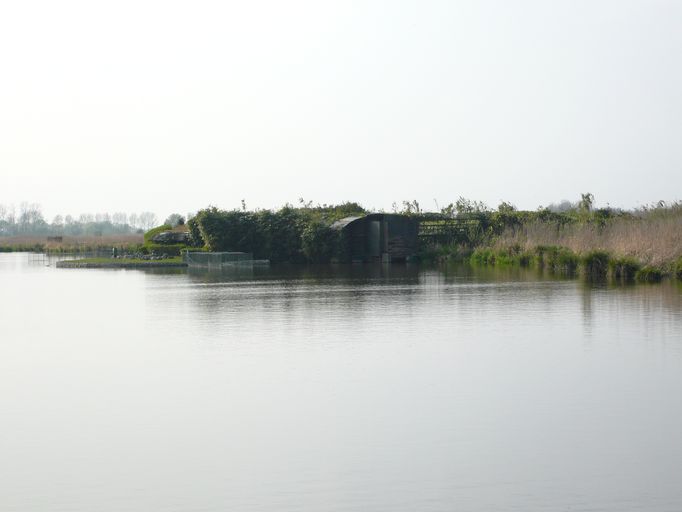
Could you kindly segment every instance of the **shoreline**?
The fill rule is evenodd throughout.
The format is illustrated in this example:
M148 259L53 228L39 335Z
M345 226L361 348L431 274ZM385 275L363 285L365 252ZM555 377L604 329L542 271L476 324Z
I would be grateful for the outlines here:
M161 260L157 261L105 261L100 262L96 261L72 260L64 260L56 262L55 268L74 269L135 269L158 268L188 268L187 263L175 261L165 261Z

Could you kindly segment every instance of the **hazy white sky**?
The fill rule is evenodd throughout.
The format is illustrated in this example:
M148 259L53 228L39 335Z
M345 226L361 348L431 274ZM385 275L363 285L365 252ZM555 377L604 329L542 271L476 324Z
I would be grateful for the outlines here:
M3 1L0 8L0 203L40 202L48 218L57 213L154 210L159 216L195 210L210 204L231 209L245 198L248 207L275 207L302 197L319 202L358 201L369 207L390 209L391 202L417 198L427 209L446 204L461 195L496 205L503 199L529 209L591 190L599 203L628 207L657 200L682 199L682 2L676 0L464 1L253 1L181 2L137 0L133 2Z

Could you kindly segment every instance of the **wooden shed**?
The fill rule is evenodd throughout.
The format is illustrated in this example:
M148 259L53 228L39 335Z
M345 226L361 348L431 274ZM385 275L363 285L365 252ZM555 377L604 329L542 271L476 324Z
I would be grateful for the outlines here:
M360 217L348 217L335 222L331 227L342 232L342 248L340 256L342 261L363 262L371 262L375 261L390 262L405 261L416 254L418 245L418 238L419 222L416 218L404 215L376 213Z

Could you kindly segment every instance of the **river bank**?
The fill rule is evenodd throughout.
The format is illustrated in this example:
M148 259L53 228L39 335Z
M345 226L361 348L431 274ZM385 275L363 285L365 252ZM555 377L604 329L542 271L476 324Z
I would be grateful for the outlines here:
M682 279L682 208L678 203L670 206L660 206L629 212L615 212L610 210L572 211L559 214L540 212L522 212L512 211L487 214L493 221L487 230L480 230L459 243L441 244L423 248L421 256L424 261L467 261L477 265L516 265L530 267L542 267L558 273L579 273L595 277L610 277L627 280L654 281L667 277Z
M136 269L159 268L183 268L189 266L179 258L171 258L154 260L115 258L84 258L86 259L66 260L59 261L55 264L57 268L73 269Z

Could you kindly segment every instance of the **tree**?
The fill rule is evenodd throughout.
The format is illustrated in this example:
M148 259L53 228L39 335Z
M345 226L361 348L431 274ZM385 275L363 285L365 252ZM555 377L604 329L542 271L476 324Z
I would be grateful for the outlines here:
M183 225L185 224L185 220L181 215L177 213L172 213L174 214L169 215L167 219L163 223L166 224L173 226L171 227L175 227L179 225Z
M594 199L593 193L592 195L590 192L581 194L581 199L579 203L579 208L580 210L588 213L592 210Z
M20 205L19 227L22 232L28 233L41 231L45 231L47 227L47 224L43 218L40 205L33 203L30 204L25 202Z
M112 218L113 224L118 225L124 226L128 223L127 216L127 214L123 212L118 212L113 214Z
M488 207L484 202L480 201L473 201L460 196L457 200L455 204L455 209L458 215L468 214L475 213L484 213L490 211Z
M319 221L313 221L304 228L302 234L302 251L311 263L328 263L336 254L338 250L340 232L331 228L329 225Z
M156 225L157 219L156 215L152 212L146 211L139 214L139 221L140 227L146 231L150 230L150 229Z
M514 205L508 202L504 201L502 201L498 207L498 209L497 209L499 213L512 213L516 211L517 209Z

